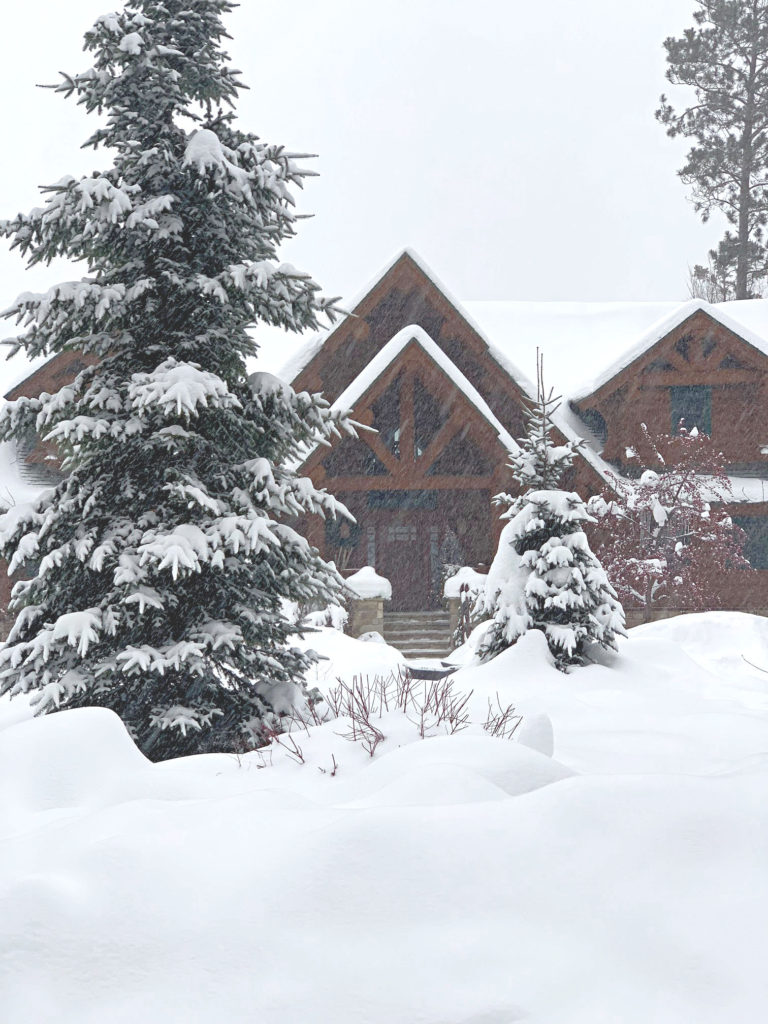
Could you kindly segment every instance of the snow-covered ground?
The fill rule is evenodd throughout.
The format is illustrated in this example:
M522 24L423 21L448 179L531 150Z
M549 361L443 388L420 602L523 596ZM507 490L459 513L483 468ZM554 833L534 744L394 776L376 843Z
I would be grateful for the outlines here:
M91 708L32 720L22 702L0 703L0 1020L5 1024L231 1024L362 1024L534 1024L762 1024L768 996L768 677L747 663L768 667L768 620L732 613L708 613L637 628L610 662L561 674L550 667L541 634L530 634L487 667L461 669L453 678L455 691L470 692L471 726L458 733L419 740L417 723L393 709L377 720L385 737L371 758L341 719L295 733L299 755L282 746L265 755L210 755L152 766L136 749L115 715ZM362 643L325 629L313 642L328 657L310 682L326 689L334 679L392 671L402 658L383 643ZM480 725L497 693L502 707L513 701L525 718L512 740L492 738Z

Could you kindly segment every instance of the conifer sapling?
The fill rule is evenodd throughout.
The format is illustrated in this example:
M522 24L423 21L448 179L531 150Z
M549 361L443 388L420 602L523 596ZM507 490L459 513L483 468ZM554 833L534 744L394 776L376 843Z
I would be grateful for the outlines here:
M564 475L584 443L574 439L557 446L552 439L553 419L560 402L551 392L545 393L541 360L537 356L537 401L531 402L527 415L527 431L510 463L514 478L523 491L517 498L499 494L498 501L510 504L502 518L509 520L502 531L496 555L490 569L484 594L479 599L477 613L492 617L479 652L484 661L494 657L530 629L543 631L556 666L564 671L568 666L582 663L590 642L614 649L616 635L624 634L624 613L602 567L591 550L583 527L593 521L578 493L558 489Z

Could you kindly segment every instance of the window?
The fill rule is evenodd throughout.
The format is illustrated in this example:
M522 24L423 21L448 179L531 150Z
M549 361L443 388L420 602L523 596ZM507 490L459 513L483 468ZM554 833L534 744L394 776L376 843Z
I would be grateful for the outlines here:
M607 439L607 427L606 422L602 414L596 409L587 409L579 412L580 417L599 443L604 445Z
M379 433L380 439L396 457L400 457L400 395L403 374L401 373L377 400L372 404L373 418L373 426Z
M747 534L743 549L744 554L754 569L768 569L768 517L762 516L742 516L733 518L734 524L742 529Z
M459 431L448 443L429 469L427 476L489 476L493 471L493 465L481 450L469 437L465 436L466 432Z
M357 439L349 438L344 438L322 462L328 476L332 478L342 476L388 476L388 471L375 454L365 443Z
M712 390L710 386L674 386L669 389L670 393L671 433L678 434L682 419L685 428L689 431L696 427L700 433L711 435L712 430L711 411L712 400L711 395Z

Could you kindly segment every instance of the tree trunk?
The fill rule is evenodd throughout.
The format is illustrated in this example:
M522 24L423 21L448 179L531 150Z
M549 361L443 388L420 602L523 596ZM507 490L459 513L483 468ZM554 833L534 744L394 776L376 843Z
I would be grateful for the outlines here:
M750 56L750 60L742 140L742 163L740 179L738 218L738 241L736 279L736 300L749 298L749 257L751 190L754 157L753 144L755 105L756 73L758 54L755 40ZM754 10L756 19L758 13Z

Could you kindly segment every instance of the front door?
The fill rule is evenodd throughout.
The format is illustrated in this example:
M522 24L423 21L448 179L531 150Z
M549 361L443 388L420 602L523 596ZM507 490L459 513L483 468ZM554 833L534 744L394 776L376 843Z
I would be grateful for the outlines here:
M393 513L382 517L377 525L377 571L390 580L392 587L392 599L390 607L393 611L408 611L423 610L432 606L434 585L432 567L430 563L430 536L437 529L429 525L427 513L411 509L408 513Z

